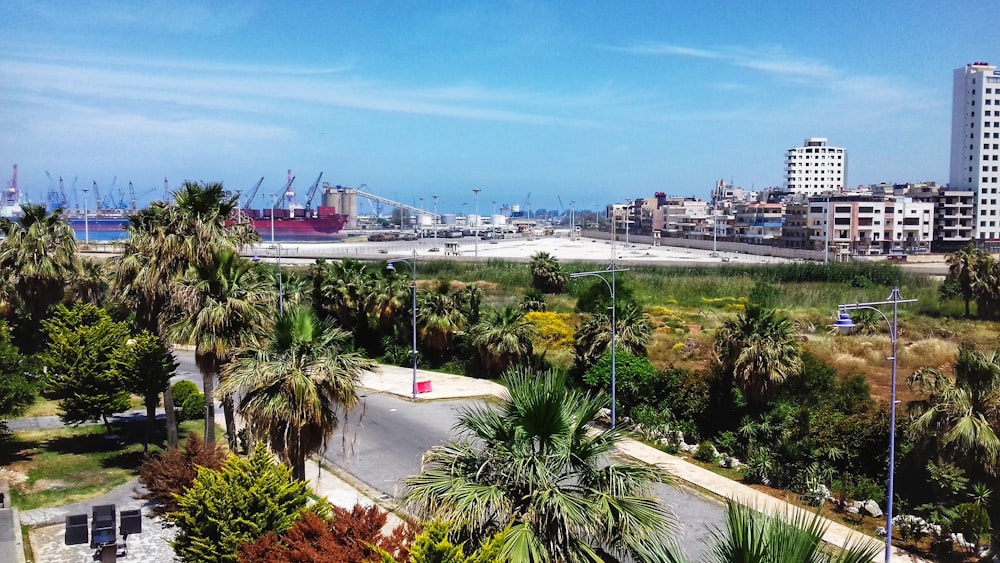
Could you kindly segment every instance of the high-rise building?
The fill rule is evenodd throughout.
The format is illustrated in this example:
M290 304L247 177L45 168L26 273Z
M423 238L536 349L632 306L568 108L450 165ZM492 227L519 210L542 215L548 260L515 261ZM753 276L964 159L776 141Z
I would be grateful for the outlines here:
M984 62L975 62L954 70L952 133L949 189L970 190L975 194L975 237L983 242L1000 242L1000 208L998 190L1000 186L1000 74L995 67Z
M847 168L847 152L846 148L827 146L827 138L808 138L802 147L795 147L787 150L785 160L785 192L804 197L842 190L846 186Z

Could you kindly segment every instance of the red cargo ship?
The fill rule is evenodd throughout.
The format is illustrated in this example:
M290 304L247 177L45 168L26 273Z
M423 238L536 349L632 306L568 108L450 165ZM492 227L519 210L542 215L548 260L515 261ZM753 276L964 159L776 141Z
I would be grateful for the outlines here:
M315 211L302 207L293 207L292 209L266 208L262 210L250 209L240 209L241 215L250 219L255 229L264 241L288 241L313 242L330 240L342 237L341 232L348 219L347 215L337 213L334 206L319 206Z

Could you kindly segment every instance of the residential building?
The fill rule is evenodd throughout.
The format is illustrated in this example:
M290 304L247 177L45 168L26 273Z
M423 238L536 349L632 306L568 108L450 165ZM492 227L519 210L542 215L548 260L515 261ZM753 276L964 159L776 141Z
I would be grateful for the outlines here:
M975 238L975 208L976 194L971 190L952 189L946 186L941 186L933 182L902 185L900 193L913 199L932 203L934 207L934 237L932 243L932 252L953 252L959 249Z
M808 216L809 207L808 203L790 203L785 205L784 222L781 228L781 234L780 238L777 242L781 247L801 249L813 249L813 244L811 238L812 233L809 227Z
M742 203L735 206L735 241L755 244L776 244L782 233L784 205L779 203Z
M996 247L1000 247L1000 170L1000 74L994 66L984 62L974 62L954 70L950 176L949 189L972 191L975 195L975 236L981 243Z
M827 146L827 138L807 138L802 147L795 147L787 150L785 158L785 192L801 198L842 190L846 186L847 172L847 150L842 147Z
M809 198L808 220L815 251L827 249L831 254L869 255L930 252L934 231L934 203L908 197L876 196L869 194L832 194Z

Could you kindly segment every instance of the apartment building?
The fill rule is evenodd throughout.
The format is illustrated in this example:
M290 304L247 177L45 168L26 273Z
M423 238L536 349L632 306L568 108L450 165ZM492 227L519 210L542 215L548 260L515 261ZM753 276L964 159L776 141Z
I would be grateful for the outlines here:
M976 194L971 190L954 189L931 182L900 185L900 193L919 201L930 202L934 207L934 236L932 247L932 252L953 252L959 249L975 238L975 226L976 222L975 211Z
M784 221L784 204L776 203L740 203L735 206L734 237L736 241L754 244L775 244L777 240L781 238Z
M985 245L1000 247L1000 170L1000 74L995 66L984 62L974 62L954 70L950 178L949 185L951 189L972 191L975 195L975 238Z
M827 146L827 138L816 137L806 139L803 146L787 149L785 157L785 192L801 198L842 190L846 186L847 172L847 150L842 147Z
M854 193L809 197L808 220L815 251L827 249L840 254L868 255L930 252L934 231L934 203L915 199L910 197L880 196Z

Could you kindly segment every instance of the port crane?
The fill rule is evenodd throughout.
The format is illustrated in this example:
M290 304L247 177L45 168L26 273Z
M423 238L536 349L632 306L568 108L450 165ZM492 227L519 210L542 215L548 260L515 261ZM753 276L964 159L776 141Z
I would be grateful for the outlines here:
M258 191L264 180L263 175L256 184L249 190L248 189L249 194L245 201L243 208L248 209L252 208L252 200L255 198Z
M306 208L311 209L313 200L319 186L323 173L321 170L315 182L311 185L307 192L307 196L305 206Z

